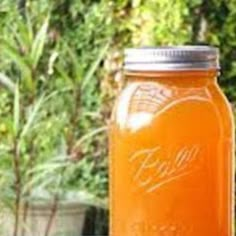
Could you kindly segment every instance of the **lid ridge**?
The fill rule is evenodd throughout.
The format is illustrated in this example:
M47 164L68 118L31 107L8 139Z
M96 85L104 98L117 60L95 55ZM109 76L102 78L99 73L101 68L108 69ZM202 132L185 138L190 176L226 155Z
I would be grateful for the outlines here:
M200 70L215 69L219 69L219 52L218 48L210 46L173 46L169 47L162 47L150 48L146 47L142 48L130 48L125 50L125 70L136 70L140 71L145 70Z

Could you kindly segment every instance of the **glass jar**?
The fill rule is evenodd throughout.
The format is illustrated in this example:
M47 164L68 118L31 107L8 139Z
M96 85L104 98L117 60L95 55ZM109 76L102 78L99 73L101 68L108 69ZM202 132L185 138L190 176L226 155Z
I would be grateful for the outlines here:
M118 98L111 118L110 135L110 236L232 236L233 214L233 121L231 109L225 97L217 84L218 67L218 50L212 47L202 46L182 46L180 47L141 48L126 50L125 67L126 86Z

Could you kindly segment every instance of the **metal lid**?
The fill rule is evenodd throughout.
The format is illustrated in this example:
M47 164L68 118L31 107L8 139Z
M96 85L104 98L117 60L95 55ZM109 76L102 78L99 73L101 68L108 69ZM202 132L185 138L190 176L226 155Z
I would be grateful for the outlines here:
M125 50L125 70L134 71L163 71L186 70L200 70L219 69L219 51L217 48L209 46L169 46L171 47L141 48L131 48Z

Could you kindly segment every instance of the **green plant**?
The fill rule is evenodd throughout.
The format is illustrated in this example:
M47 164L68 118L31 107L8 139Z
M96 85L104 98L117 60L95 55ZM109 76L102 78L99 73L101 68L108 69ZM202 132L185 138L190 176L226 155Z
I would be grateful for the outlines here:
M1 105L6 115L0 126L1 132L5 133L1 149L1 155L0 166L4 168L1 172L0 181L2 191L0 199L13 210L15 217L14 236L19 235L19 221L20 207L24 204L24 221L27 217L27 213L30 202L36 200L59 201L71 197L78 198L82 201L86 197L90 204L105 204L98 198L106 196L107 189L106 162L101 155L105 155L104 150L98 151L94 150L96 146L104 140L104 135L97 137L97 135L104 132L106 128L99 115L99 106L101 102L99 94L95 89L97 85L95 74L104 57L109 45L108 36L102 31L96 31L91 35L87 35L86 39L93 39L94 35L101 33L103 40L95 41L97 47L91 53L89 57L84 52L91 49L91 41L88 45L86 40L77 47L73 44L69 45L67 41L60 38L51 40L50 36L54 24L49 11L43 20L33 19L30 13L32 5L31 4L23 17L16 12L11 16L18 19L14 23L10 15L11 29L7 21L3 26L4 35L0 39L0 46L2 53L0 60L2 60L0 82L6 88L1 94L4 98ZM96 4L91 6L92 13L88 15L84 24L96 28L94 14L100 7ZM86 27L82 24L80 30L87 31Z

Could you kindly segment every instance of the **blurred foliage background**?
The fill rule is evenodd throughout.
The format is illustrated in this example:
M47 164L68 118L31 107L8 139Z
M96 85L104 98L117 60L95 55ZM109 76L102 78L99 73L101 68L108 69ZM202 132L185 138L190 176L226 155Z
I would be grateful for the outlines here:
M123 51L124 47L194 44L210 44L220 48L222 69L219 82L233 106L236 98L236 0L230 0L102 0L1 0L0 5L0 151L0 183L1 189L0 198L2 203L10 206L16 211L20 201L26 202L37 197L49 198L57 194L63 199L75 195L79 190L86 193L95 208L92 208L87 225L89 235L107 235L107 213L96 209L105 207L108 193L107 164L107 138L106 131L113 102L122 85L122 65ZM60 175L62 181L58 183L60 192L54 185Z

